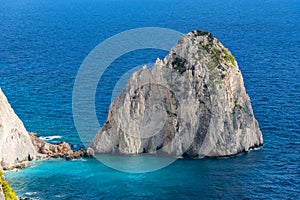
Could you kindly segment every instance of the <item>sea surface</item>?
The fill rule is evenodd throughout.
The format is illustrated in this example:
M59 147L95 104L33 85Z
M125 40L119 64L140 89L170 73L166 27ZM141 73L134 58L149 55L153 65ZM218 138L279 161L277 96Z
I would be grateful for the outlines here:
M251 99L254 112L264 136L264 147L233 158L221 159L204 159L200 160L180 159L167 167L155 172L134 174L117 171L106 166L95 159L85 159L74 161L53 160L33 163L31 168L6 173L7 178L19 196L40 199L210 199L300 199L300 29L300 0L108 0L0 0L0 86L7 96L11 104L29 131L35 132L44 137L51 136L50 142L68 141L75 149L83 146L73 122L72 111L72 93L74 81L81 64L90 51L107 38L126 30L144 27L159 27L173 29L183 33L198 29L212 32L235 56L243 75L246 89ZM108 67L98 84L96 99L97 114L100 126L105 122L114 86L123 75L131 69L142 64L153 63L157 57L163 59L167 52L154 49L132 51L120 57ZM145 159L141 156L134 158L138 161Z

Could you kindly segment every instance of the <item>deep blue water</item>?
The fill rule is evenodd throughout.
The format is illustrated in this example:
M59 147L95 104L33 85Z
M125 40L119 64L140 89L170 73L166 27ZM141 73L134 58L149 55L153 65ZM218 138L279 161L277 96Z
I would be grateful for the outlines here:
M173 29L185 33L195 29L203 29L211 32L235 55L243 75L247 91L250 96L256 118L264 135L265 145L260 149L231 159L210 159L196 160L182 159L159 171L143 174L129 174L113 170L93 159L67 162L59 160L35 163L36 168L30 168L17 172L6 173L11 184L19 195L44 199L207 199L212 198L235 199L300 199L300 57L300 2L296 0L230 0L226 1L216 0L85 0L16 0L12 1L0 0L0 85L16 112L23 121L28 130L43 136L59 135L64 140L79 147L81 144L74 125L72 115L72 89L77 72L83 60L93 48L106 39L125 30L142 27L160 27ZM163 58L168 52L149 49L129 53L119 58L108 68L104 77L99 83L96 99L97 112L100 125L105 122L114 85L125 72L138 65L154 62L157 57Z

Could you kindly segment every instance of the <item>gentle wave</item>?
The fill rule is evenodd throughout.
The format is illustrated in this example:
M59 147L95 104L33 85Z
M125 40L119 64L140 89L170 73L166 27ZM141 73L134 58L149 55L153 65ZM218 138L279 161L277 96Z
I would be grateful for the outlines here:
M43 137L39 137L43 140L46 141L57 139L61 139L63 137L61 136L47 136Z
M37 194L37 192L26 192L25 194L29 196L31 196Z

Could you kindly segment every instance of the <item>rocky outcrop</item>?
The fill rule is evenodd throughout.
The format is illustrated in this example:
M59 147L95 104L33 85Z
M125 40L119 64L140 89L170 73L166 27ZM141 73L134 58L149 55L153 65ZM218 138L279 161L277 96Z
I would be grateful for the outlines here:
M19 118L15 113L9 103L6 97L0 87L0 169L9 170L15 168L22 168L27 167L29 161L36 159L61 158L65 158L68 160L73 159L77 159L83 156L88 157L90 156L90 153L84 149L80 149L74 152L71 148L69 144L64 142L56 144L51 144L46 142L39 137L33 133L28 133L22 122Z
M82 148L77 151L73 151L69 144L65 142L63 142L56 144L51 144L46 142L39 137L34 133L29 133L30 136L33 144L37 153L37 157L38 159L57 158L64 158L68 160L74 159L78 159L82 157L91 157L91 154L86 150Z
M11 168L15 166L24 161L32 160L36 158L36 152L34 147L31 141L31 139L24 126L22 122L15 113L8 101L6 97L0 87L0 165L4 168Z
M107 121L98 132L90 146L97 153L117 153L126 154L149 153L161 153L176 156L209 157L232 156L263 144L262 134L253 113L249 97L245 91L242 75L232 54L210 33L201 31L192 31L182 37L163 60L158 59L153 67L149 69L145 67L133 74L123 92L111 104Z

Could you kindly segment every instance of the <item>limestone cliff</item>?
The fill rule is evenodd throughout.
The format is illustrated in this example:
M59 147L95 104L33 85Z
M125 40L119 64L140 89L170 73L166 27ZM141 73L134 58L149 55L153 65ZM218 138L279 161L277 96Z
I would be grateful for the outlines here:
M90 146L97 153L118 153L125 154L148 153L162 153L175 156L208 157L228 156L247 151L251 148L259 146L263 144L262 134L253 113L249 97L245 91L242 75L233 56L211 33L200 31L192 31L182 37L163 60L158 59L153 67L149 69L145 67L132 75L125 89L111 104L107 121L98 132Z
M15 113L8 102L8 100L0 88L0 165L4 168L10 168L24 161L31 160L36 158L36 152L34 147L31 141L31 137L29 135L22 122Z

